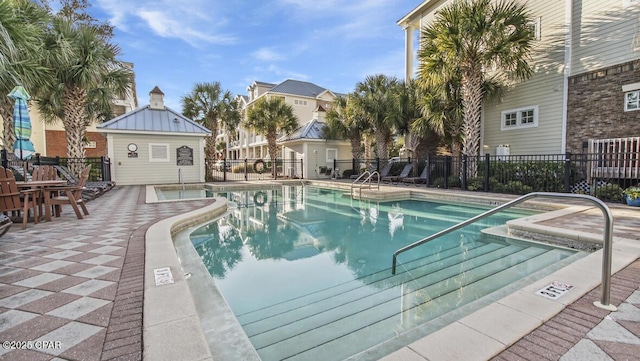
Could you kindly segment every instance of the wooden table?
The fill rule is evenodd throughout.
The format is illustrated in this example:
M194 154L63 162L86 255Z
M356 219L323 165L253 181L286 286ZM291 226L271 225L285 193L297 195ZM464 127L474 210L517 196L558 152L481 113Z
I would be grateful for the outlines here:
M32 180L30 181L16 181L16 184L19 189L44 189L48 187L60 186L67 185L67 180L46 180L36 181ZM51 208L49 202L48 197L44 197L45 205L45 221L51 221ZM74 200L72 194L70 200ZM40 211L41 215L43 213ZM75 213L78 214L78 212Z

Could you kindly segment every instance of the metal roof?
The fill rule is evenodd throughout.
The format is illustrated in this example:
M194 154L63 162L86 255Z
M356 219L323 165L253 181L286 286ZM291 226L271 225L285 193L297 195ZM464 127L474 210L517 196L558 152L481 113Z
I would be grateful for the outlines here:
M324 139L323 134L323 129L325 128L326 124L317 120L318 119L314 119L299 127L290 134L282 137L278 139L278 142L283 142L296 140L301 139Z
M124 132L128 131L137 132L181 133L196 135L207 135L212 132L201 125L177 112L169 108L159 109L152 109L148 105L124 114L97 126L98 129L105 132L114 131Z
M275 86L268 91L271 93L279 93L295 95L316 98L318 95L327 90L327 89L321 87L312 83L288 79L281 83Z

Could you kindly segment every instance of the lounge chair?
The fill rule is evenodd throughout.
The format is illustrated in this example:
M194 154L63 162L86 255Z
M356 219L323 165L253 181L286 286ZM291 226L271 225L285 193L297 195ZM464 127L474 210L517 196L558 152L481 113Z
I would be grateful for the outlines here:
M404 167L401 172L398 176L390 176L382 177L382 182L385 183L398 183L402 180L408 176L412 169L413 164L409 163L404 166Z
M393 163L387 163L380 171L379 173L381 178L388 176L389 173L392 167ZM357 179L361 174L357 174L359 175L352 175L350 178L353 180ZM372 172L376 169L375 168L372 164L371 169L369 169L369 172L374 173Z
M403 179L403 183L408 186L408 185L413 184L417 186L417 185L421 184L425 184L427 180L428 165L426 163L421 173L418 177L408 177Z
M86 181L85 188L82 193L82 197L86 200L90 200L95 198L103 194L115 186L115 182L111 181ZM78 180L72 172L65 166L55 165L55 169L57 170L61 177L67 180L70 185L78 185Z
M0 212L6 214L11 211L14 216L19 216L22 211L22 229L26 229L26 226L29 215L29 210L33 208L34 219L34 223L38 224L38 196L40 191L37 189L31 189L19 191L12 171L0 166Z

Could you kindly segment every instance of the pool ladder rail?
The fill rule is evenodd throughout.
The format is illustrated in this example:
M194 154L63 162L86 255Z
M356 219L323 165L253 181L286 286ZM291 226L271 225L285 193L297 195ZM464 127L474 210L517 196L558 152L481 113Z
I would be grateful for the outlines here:
M367 170L360 175L357 179L352 182L350 189L350 195L353 199L353 188L358 185L359 191L359 199L363 198L362 197L362 189L366 184L370 190L371 188L371 183L374 176L376 177L375 183L379 191L380 187L380 179L381 181L380 172L376 171L371 172Z
M507 208L511 207L530 199L539 197L546 198L568 198L585 200L595 204L602 212L605 219L605 226L603 236L602 286L602 296L601 301L595 301L594 306L611 311L616 311L617 307L610 304L611 276L612 250L613 218L612 214L608 206L599 199L588 195L562 193L540 192L533 192L522 196L462 222L401 248L395 251L392 258L392 274L396 275L397 261L398 255L404 252L447 234L487 217Z

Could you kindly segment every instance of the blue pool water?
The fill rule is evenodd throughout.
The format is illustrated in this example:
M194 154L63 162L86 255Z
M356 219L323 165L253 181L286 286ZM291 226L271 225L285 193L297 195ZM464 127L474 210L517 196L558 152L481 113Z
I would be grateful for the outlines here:
M383 343L559 262L576 253L570 250L482 235L480 229L502 225L508 220L526 215L517 211L503 212L403 254L399 258L398 275L390 275L391 255L397 249L487 210L480 206L438 203L412 200L382 203L351 200L340 191L306 187L285 187L267 190L218 193L239 206L227 215L196 230L189 236L224 297L260 356L264 360L342 360Z

